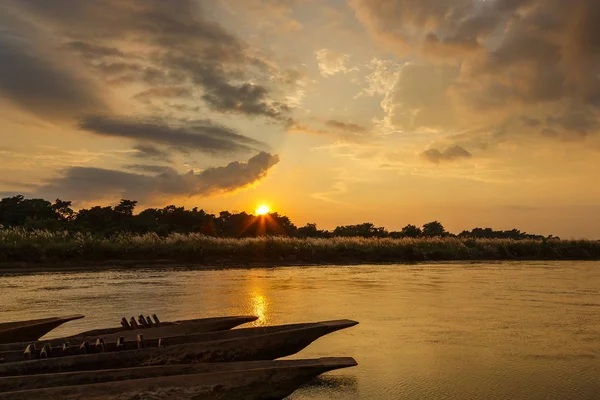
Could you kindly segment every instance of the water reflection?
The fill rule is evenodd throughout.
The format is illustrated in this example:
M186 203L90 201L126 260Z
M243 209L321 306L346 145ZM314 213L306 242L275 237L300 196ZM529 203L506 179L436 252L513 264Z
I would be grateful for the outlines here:
M257 293L253 293L251 297L251 301L252 315L259 317L252 325L258 326L262 326L267 325L267 314L268 302L265 296L261 294Z
M355 398L358 393L358 379L356 376L342 375L333 375L340 372L334 372L336 373L322 375L306 384L294 394L288 397L289 400L301 399L310 396L311 398L342 399Z
M98 327L118 326L121 316L157 314L163 321L224 315L257 315L256 325L272 325L346 318L360 321L358 326L320 338L292 358L312 358L350 355L359 362L357 367L329 373L293 394L293 400L359 399L447 399L532 400L554 398L597 400L600 392L600 263L563 262L541 267L539 263L418 265L299 267L265 269L197 271L146 270L58 273L0 276L0 321L38 318L42 315L64 315L83 312L87 318L69 323L52 332L52 336L63 336Z

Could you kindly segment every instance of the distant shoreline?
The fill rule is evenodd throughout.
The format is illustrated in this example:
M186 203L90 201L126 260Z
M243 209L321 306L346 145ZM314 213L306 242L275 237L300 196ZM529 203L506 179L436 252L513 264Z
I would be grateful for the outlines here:
M198 269L259 268L293 266L384 264L406 264L420 262L454 262L600 260L600 241L586 240L536 240L433 238L406 239L378 238L347 238L307 239L284 237L264 237L239 239L221 238L192 234L185 235L175 234L164 237L153 235L124 235L117 238L102 238L91 236L31 232L15 238L0 240L0 273L19 273L53 271L87 271L113 269L163 268Z
M355 261L348 260L337 262L296 262L288 261L258 262L233 262L229 261L208 263L203 264L192 262L185 262L174 260L114 260L94 261L78 260L54 262L0 262L0 274L20 274L54 272L97 272L113 270L146 270L161 269L210 271L219 270L265 268L313 267L350 266L373 265L407 265L430 264L466 264L493 263L510 263L522 261L538 262L549 261L600 261L600 257L590 258L525 258L497 259L447 259L411 261L404 260L388 261L371 261L367 260Z
M567 262L571 261L588 262L600 261L600 257L596 259L504 259L498 260L486 259L420 261L374 262L316 263L287 263L283 262L263 263L245 263L215 264L208 265L201 264L161 261L160 262L144 261L134 262L126 260L114 260L102 262L67 262L46 264L40 263L0 263L0 275L5 274L65 273L72 272L100 272L114 270L153 270L210 271L244 269L263 269L297 267L324 267L378 265L384 266L395 265L402 265L439 264L445 265L464 264L468 265L484 263L491 264L499 264L525 262Z

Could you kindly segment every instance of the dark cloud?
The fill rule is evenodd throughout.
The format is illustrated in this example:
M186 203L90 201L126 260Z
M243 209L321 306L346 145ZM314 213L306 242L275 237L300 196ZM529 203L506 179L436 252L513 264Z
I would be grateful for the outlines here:
M90 67L102 76L107 83L118 86L136 83L142 84L150 87L149 91L161 88L167 85L181 85L185 83L187 79L186 75L180 71L161 67L149 66L133 61L101 61L90 64Z
M244 188L264 178L270 169L279 162L278 156L262 152L244 162L233 162L223 167L208 168L198 173L190 172L183 174L179 174L170 169L154 176L107 169L82 167L73 167L66 170L62 176L50 180L36 191L37 195L51 198L59 196L77 201L113 197L133 198L142 201L151 201L162 197L179 196L208 196L233 191Z
M79 115L85 112L102 112L108 109L101 97L96 93L100 92L94 84L76 72L63 67L43 55L39 49L18 33L12 33L6 30L0 30L0 92L2 96L17 105L35 114L46 118L57 119L67 118Z
M147 145L139 144L133 147L136 151L133 156L139 158L144 158L153 159L159 161L168 162L168 163L172 162L170 153L164 150L163 150L151 145Z
M305 134L323 136L349 142L359 142L364 139L363 133L358 125L350 124L332 120L325 122L325 125L334 129L325 129L317 128L289 117L286 123L286 129L288 133L299 134Z
M154 98L184 98L191 97L192 93L190 89L185 87L175 86L160 86L149 89L143 91L135 95L135 98L139 99L148 100Z
M16 0L12 3L17 3L32 12L45 18L61 28L66 35L89 40L97 40L102 37L104 40L121 39L125 36L135 36L134 40L153 44L174 49L179 49L215 43L230 49L243 47L243 42L223 29L219 24L203 19L197 2L190 0L171 0L167 2L160 0L54 0L50 2L43 0Z
M600 133L600 17L600 2L596 0L565 1L561 0L499 0L489 1L459 0L350 0L358 18L376 38L381 39L383 44L399 51L411 52L414 60L398 67L397 76L383 103L387 115L384 120L390 128L404 131L427 130L456 132L481 127L487 132L505 128L508 133L495 139L519 141L523 137L551 137L564 140L581 140ZM527 115L527 119L517 120L516 115Z
M272 73L272 64L249 54L247 44L215 22L206 19L200 3L193 0L94 0L87 1L55 0L51 4L44 0L7 0L15 9L34 15L60 35L66 43L62 47L82 56L89 69L100 75L108 82L115 85L142 83L149 86L137 99L146 99L150 96L157 97L173 97L191 93L197 88L202 94L202 98L210 108L219 112L278 118L289 110L285 104L272 98L271 79L263 79L264 83L258 82L260 75L255 70ZM181 88L177 94L162 87L174 85Z
M430 162L437 164L455 161L472 157L471 153L462 147L457 145L453 145L442 151L437 150L439 149L432 148L425 151L421 154L423 158Z
M167 60L167 65L187 72L195 83L203 87L205 92L202 97L212 109L225 113L234 112L251 116L264 116L276 118L289 111L287 106L279 102L269 100L269 90L264 86L252 83L232 84L225 70L218 65L189 57L174 57Z
M101 57L111 56L116 57L126 57L125 53L114 47L110 47L96 44L91 44L86 42L80 41L72 41L64 44L64 48L77 52L84 56L84 57L93 59Z
M498 0L485 2L469 0L349 0L358 18L374 36L393 49L404 52L424 46L426 50L432 50L447 55L463 54L481 49L483 40L493 33L498 26L510 19L518 8L533 2L532 0Z
M173 170L171 167L160 165L133 164L123 166L123 168L131 170L136 170L142 172L156 174L170 172Z
M561 129L566 132L571 132L584 137L592 133L597 132L600 125L597 114L588 108L580 107L569 109L558 115L548 117L546 122L547 122L548 129L556 130L557 129Z
M334 129L345 131L357 134L361 134L365 133L369 130L362 126L355 124L351 123L347 123L335 120L326 120L326 125Z
M124 118L97 115L86 117L80 121L80 128L100 135L126 138L144 142L148 142L211 153L222 152L248 151L266 147L264 143L239 134L228 128L213 123L207 120L187 121L176 126L158 119Z

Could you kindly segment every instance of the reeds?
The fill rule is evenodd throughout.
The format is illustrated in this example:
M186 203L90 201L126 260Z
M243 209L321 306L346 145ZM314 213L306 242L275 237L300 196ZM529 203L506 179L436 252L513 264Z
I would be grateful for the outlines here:
M117 234L107 238L87 233L69 232L56 232L15 228L0 230L0 263L22 262L39 263L66 262L93 262L126 261L188 263L208 265L285 264L306 264L401 262L459 260L523 260L600 259L600 241L580 240L536 240L433 238L409 239L343 237L325 238L299 238L276 236L237 239L212 237L199 234L172 234L162 237L152 233L138 235L129 233Z

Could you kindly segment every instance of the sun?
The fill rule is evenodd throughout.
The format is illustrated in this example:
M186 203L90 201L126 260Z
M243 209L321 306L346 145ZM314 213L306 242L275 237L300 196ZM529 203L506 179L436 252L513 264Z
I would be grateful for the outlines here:
M265 215L269 213L270 211L269 207L268 206L263 204L264 205L260 205L255 211L256 214L259 215Z

